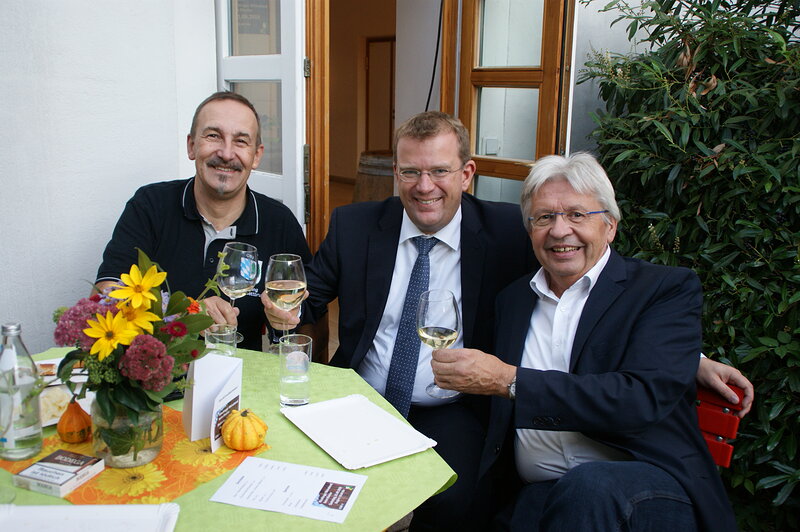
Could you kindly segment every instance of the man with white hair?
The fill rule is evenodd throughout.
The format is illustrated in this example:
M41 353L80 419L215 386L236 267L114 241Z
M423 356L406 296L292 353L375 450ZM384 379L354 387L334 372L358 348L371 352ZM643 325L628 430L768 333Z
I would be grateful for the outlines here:
M719 476L697 427L695 377L701 345L702 290L698 277L689 269L663 266L620 256L611 247L620 217L612 184L593 156L581 153L568 157L546 156L535 163L523 186L522 214L541 269L511 284L498 296L495 356L473 349L434 350L432 366L438 385L467 393L492 395L491 415L480 473L502 481L507 488L515 470L521 483L503 517L511 530L647 530L651 531L736 530L736 523Z

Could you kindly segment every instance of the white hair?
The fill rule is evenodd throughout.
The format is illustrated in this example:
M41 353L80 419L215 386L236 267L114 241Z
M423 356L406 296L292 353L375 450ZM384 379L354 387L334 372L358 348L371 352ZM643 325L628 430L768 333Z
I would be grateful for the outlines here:
M566 180L577 193L594 196L608 213L603 215L605 222L610 223L609 216L619 222L621 218L621 213L615 199L614 189L604 169L591 154L584 152L576 152L568 157L553 155L542 157L535 162L523 184L521 196L521 207L523 219L526 228L530 230L530 223L528 219L530 204L534 195L547 182L560 179Z

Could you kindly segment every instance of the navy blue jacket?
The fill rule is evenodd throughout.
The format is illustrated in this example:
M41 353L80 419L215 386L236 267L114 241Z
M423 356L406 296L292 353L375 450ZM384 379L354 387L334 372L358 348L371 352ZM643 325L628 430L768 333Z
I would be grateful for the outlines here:
M736 529L735 519L717 470L699 431L695 405L696 391L695 379L701 347L702 290L698 278L691 270L654 265L648 262L622 257L612 250L610 258L592 290L582 312L572 349L569 373L518 368L515 401L499 397L492 397L490 422L481 467L482 474L486 474L496 463L510 463L497 459L507 441L512 441L515 428L576 431L605 444L628 452L635 459L661 467L679 481L692 500L701 530L727 532ZM509 364L519 365L537 298L530 288L528 275L509 286L498 298L496 355ZM514 448L505 445L506 453Z

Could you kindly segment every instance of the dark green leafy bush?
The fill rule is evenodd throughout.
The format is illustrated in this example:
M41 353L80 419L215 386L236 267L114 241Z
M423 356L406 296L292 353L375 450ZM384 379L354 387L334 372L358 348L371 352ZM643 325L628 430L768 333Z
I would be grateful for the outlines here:
M800 436L800 142L800 41L798 0L752 1L657 0L634 5L614 0L605 7L621 13L616 22L627 22L630 39L643 37L648 51L632 56L595 54L580 79L596 81L607 110L594 116L598 128L593 132L601 162L614 182L624 219L614 247L621 252L659 263L692 267L700 277L704 288L704 347L707 354L740 368L756 385L756 407L741 425L731 468L722 472L742 530L793 530L800 529L798 443Z

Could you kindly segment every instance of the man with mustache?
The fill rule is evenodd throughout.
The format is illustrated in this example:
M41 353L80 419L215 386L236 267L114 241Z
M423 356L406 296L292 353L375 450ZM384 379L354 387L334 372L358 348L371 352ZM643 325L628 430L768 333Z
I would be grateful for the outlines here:
M228 241L244 242L258 247L259 259L265 264L270 254L291 253L300 255L306 263L311 257L302 229L291 211L280 202L253 191L247 185L251 171L258 166L263 154L260 119L253 105L241 95L231 92L217 92L208 97L196 109L187 139L188 157L195 161L196 175L190 179L155 183L140 188L128 202L115 228L98 271L96 285L100 289L119 282L119 276L137 262L137 247L168 272L167 282L172 291L180 290L194 298L203 291L206 281L215 275L219 253ZM217 323L237 324L244 338L240 348L261 350L262 333L266 320L259 296L264 290L263 275L252 292L237 300L235 308L224 298L212 295L204 300L210 315Z

